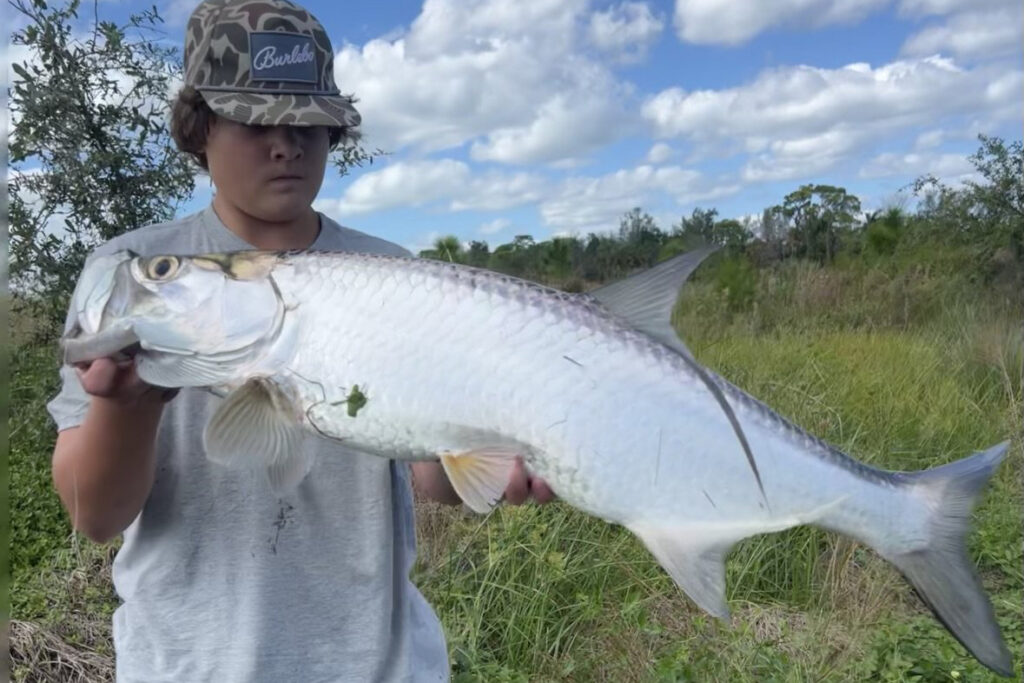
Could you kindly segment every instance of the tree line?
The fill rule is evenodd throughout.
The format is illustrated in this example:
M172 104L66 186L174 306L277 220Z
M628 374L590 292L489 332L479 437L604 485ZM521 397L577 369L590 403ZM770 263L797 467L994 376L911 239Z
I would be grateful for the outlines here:
M697 207L666 230L638 206L621 216L617 230L537 241L529 234L516 235L511 241L492 248L486 241L476 240L464 243L453 235L437 238L431 248L420 251L418 256L486 268L580 292L589 283L602 283L704 244L718 245L731 255L744 257L757 268L788 259L804 259L828 265L841 254L891 255L898 250L931 243L963 246L972 249L981 261L997 260L1024 269L1024 149L1021 141L1007 142L998 137L979 135L980 147L969 157L981 181L970 180L954 188L929 175L916 179L909 188L917 201L913 211L896 204L870 213L863 212L860 199L843 188L824 184L805 184L785 196L780 203L765 208L760 215L739 219L719 217L718 209Z

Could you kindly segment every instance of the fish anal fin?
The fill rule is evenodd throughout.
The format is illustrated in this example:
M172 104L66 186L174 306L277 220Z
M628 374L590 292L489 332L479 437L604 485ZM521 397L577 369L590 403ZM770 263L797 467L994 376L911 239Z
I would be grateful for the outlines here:
M629 529L640 538L648 549L684 592L702 609L713 616L727 621L730 615L725 596L725 559L737 539L713 539L711 535L689 525L677 527L638 525L629 525Z
M501 498L508 484L520 450L498 445L497 447L483 447L459 452L449 451L443 452L440 456L441 463L448 478L456 492L467 506L475 512L482 514L489 512Z
M209 460L227 467L264 468L272 489L279 494L295 487L309 472L313 464L312 459L302 448L303 436L293 401L278 383L264 378L253 378L229 393L215 411L205 428L203 438L206 454Z

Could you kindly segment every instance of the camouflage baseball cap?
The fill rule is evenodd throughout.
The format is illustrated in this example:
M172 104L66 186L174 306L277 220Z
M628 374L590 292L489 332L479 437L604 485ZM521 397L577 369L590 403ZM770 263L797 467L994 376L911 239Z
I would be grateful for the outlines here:
M333 77L333 50L326 31L311 13L289 0L203 0L193 12L187 25L184 54L185 84L196 88L214 112L231 120L246 124L349 127L357 126L361 119L350 98L340 94Z

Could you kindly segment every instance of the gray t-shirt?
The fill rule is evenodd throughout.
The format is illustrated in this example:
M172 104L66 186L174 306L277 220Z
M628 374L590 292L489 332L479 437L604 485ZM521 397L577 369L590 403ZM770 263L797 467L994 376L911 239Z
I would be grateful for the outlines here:
M447 681L449 670L443 630L434 612L408 577L416 554L410 473L407 464L351 451L324 439L309 436L302 446L316 451L316 465L294 493L276 498L261 474L228 470L206 460L201 442L203 427L219 399L201 389L186 389L166 406L157 436L157 466L154 486L141 512L127 530L113 566L114 585L122 601L113 618L118 680L124 683L382 681ZM94 255L128 248L142 255L165 253L189 254L252 249L227 229L210 207L183 219L130 232L98 248ZM321 215L321 232L312 248L407 255L399 246L343 227ZM74 371L64 366L62 390L48 406L59 431L81 424L89 401Z

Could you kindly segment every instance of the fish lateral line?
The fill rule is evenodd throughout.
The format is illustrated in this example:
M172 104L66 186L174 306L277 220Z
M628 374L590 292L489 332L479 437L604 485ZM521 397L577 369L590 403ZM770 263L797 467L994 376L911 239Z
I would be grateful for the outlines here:
M722 408L742 446L749 465L754 475L765 506L771 513L771 507L767 497L756 461L741 425L732 408L721 389L695 360L681 355L687 363L691 366L706 385Z

